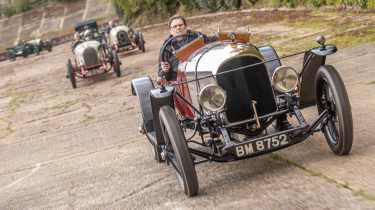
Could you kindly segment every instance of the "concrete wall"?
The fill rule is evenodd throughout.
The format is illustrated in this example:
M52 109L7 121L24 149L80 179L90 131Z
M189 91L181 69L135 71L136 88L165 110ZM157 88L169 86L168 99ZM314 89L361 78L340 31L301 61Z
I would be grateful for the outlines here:
M2 51L6 48L12 46L21 40L27 40L39 37L44 37L53 38L50 36L56 36L56 32L62 34L67 31L71 30L77 22L94 18L101 18L110 16L114 16L114 11L109 0L79 0L68 4L55 4L33 10L13 17L0 19L0 51Z

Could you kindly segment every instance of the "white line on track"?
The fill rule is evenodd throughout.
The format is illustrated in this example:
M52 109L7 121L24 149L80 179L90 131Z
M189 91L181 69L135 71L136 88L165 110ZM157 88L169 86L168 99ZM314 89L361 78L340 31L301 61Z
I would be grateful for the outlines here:
M3 191L8 189L20 183L31 176L35 173L40 169L41 165L42 164L38 163L36 164L35 165L35 166L27 175L20 178L5 186L0 188L0 192L4 192Z

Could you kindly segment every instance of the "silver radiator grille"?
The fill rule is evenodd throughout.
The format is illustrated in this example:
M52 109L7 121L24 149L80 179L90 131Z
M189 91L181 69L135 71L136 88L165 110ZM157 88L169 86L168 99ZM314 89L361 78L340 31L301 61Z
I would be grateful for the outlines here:
M86 66L90 66L97 65L101 62L99 62L98 54L96 49L92 47L89 47L84 50L83 55L85 63Z

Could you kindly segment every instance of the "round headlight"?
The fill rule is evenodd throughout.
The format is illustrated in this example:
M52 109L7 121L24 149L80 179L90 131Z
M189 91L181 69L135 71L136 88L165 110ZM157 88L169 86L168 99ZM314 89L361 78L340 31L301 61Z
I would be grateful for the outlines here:
M272 77L272 83L275 89L281 92L286 93L291 92L295 90L298 84L298 75L296 71L292 68L287 66L281 66L277 68L276 68Z
M226 101L226 94L224 90L218 86L213 84L210 84L205 87L200 91L199 96L199 102L200 104L205 110L213 112L219 111L223 109Z

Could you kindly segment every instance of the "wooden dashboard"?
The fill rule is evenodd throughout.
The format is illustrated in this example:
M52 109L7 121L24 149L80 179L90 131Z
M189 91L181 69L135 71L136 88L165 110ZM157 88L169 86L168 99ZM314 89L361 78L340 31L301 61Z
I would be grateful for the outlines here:
M204 46L205 45L203 37L198 37L198 38L187 44L181 48L176 51L176 58L181 61L186 61L190 55L198 49Z
M248 43L250 40L250 33L242 32L219 32L218 35L218 39L221 41L234 41L244 43Z

